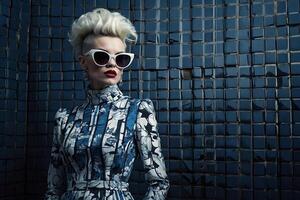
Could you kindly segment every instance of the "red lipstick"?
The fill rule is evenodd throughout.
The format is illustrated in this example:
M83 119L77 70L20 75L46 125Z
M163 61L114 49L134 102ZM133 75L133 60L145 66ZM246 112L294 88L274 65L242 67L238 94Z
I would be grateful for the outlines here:
M117 76L117 73L113 70L109 70L104 73L108 78L113 78Z

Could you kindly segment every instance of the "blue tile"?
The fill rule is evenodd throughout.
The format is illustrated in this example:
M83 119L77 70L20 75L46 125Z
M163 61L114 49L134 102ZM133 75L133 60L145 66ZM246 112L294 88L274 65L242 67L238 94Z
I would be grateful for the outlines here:
M257 4L253 4L252 7L252 11L251 9L252 13L250 14L255 15L262 15L263 13L263 4L259 3Z
M236 55L226 55L225 60L225 64L228 65L236 65L237 63L237 59Z
M295 110L300 110L299 107L300 109L300 101L297 99L294 100L293 98L292 103L292 108Z
M292 13L294 14L289 14L288 21L289 19L289 24L291 25L295 25L299 24L300 16L300 14L298 13Z
M291 59L290 57L291 62L299 62L300 60L300 53L293 53L292 51L291 55ZM286 61L285 59L284 61Z
M277 12L280 13L285 13L287 10L286 3L284 2L279 2L277 5Z
M299 41L300 43L300 37L291 37L289 41L290 41L290 50L299 50L300 48Z
M255 39L257 40L252 40L252 52L260 52L264 51L264 41L260 39Z
M273 26L275 24L275 20L274 16L267 16L269 17L265 17L264 20L264 26Z

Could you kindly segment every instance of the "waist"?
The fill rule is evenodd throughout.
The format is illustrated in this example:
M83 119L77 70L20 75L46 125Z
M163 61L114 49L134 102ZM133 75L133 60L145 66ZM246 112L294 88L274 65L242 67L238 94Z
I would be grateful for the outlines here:
M92 189L90 188L99 189L118 190L124 191L128 191L128 186L130 185L126 182L111 180L93 180L89 181L80 181L76 182L75 187L75 188L79 190Z

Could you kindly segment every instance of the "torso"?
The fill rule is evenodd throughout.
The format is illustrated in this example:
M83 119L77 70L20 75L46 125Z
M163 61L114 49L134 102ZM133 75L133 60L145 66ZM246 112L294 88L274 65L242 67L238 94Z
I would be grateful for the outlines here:
M62 144L62 150L67 172L67 185L69 191L65 195L67 200L77 195L82 196L90 195L98 198L109 195L113 200L116 195L123 195L125 199L132 199L130 193L125 191L105 189L92 189L86 192L73 190L77 183L84 182L89 182L97 180L102 180L106 181L113 180L119 182L127 182L132 169L136 154L136 148L134 130L135 132L135 122L137 114L138 101L122 95L117 101L107 102L95 105L86 103L73 109L73 111L69 114L67 123L63 131L61 140Z

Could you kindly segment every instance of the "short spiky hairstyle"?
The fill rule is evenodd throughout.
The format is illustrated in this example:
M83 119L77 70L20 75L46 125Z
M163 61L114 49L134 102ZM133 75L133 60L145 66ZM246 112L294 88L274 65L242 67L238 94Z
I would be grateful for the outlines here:
M73 47L75 52L75 55L78 56L82 53L82 45L85 38L90 34L97 35L111 36L120 38L123 42L126 47L126 42L136 43L137 39L137 34L135 29L131 22L128 19L117 12L111 12L106 9L102 8L98 8L90 12L88 12L82 15L77 19L73 23L71 29L71 33L69 33L69 41Z

